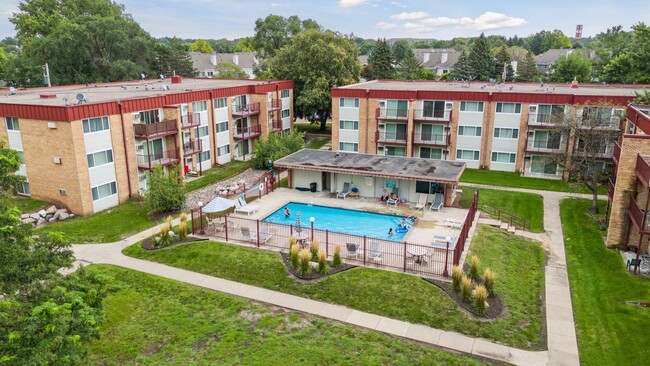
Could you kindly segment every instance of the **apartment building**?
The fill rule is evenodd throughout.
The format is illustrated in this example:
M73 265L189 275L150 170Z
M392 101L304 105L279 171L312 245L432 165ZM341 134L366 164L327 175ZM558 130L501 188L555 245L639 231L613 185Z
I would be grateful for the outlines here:
M13 89L0 99L0 114L5 122L0 130L0 138L6 138L10 148L18 150L24 160L18 173L27 178L20 193L65 206L76 214L87 215L109 208L147 190L147 173L159 165L181 164L185 173L199 173L218 164L224 164L234 159L244 159L252 153L255 142L261 137L291 129L293 110L292 101L293 81L228 80L184 78L175 76L168 80L147 80L100 84L77 85L32 89Z
M621 129L620 115L625 106L635 98L635 91L640 91L642 86L579 85L518 83L502 85L492 85L479 82L415 81L392 81L380 80L345 86L332 89L333 108L332 147L340 151L461 161L466 162L468 167L520 173L524 175L556 179L567 178L568 174L549 157L560 152L577 155L583 151L580 141L571 141L570 136L561 135L553 130L552 115L573 113L584 118L596 114L600 116L607 114L611 117L611 124L606 128ZM614 148L612 143L603 145L602 153L603 169L610 167ZM612 107L596 109L584 105L608 102Z

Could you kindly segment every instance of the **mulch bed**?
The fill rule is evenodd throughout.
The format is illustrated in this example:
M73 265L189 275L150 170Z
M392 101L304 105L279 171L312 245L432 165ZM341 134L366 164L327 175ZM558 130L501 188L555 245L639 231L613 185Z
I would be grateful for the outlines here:
M460 306L480 320L494 320L501 316L505 308L501 298L496 295L491 297L488 297L487 302L489 305L485 314L481 315L475 312L472 303L463 302L457 293L453 291L451 283L428 278L422 278L426 281L435 285L441 289L446 293Z
M284 264L287 270L294 276L302 280L309 281L314 280L318 280L328 276L333 275L352 268L355 268L356 266L344 263L337 267L331 267L331 261L327 262L330 264L330 270L328 274L321 274L317 272L316 273L314 268L308 275L303 275L299 274L297 269L292 266L290 262L290 258L288 253L283 253L282 251L281 256Z
M153 244L153 237L145 239L141 242L141 247L145 250L149 251L158 250L169 248L177 245L194 242L199 241L204 241L208 239L188 236L184 240L180 241L176 241L166 246L162 247L155 247Z

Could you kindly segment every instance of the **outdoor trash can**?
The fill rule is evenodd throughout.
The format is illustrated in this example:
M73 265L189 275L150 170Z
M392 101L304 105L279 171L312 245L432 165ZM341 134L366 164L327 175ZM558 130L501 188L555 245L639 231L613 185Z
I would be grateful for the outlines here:
M317 184L316 182L312 182L311 184L310 182L310 188L311 192L316 192L317 190Z

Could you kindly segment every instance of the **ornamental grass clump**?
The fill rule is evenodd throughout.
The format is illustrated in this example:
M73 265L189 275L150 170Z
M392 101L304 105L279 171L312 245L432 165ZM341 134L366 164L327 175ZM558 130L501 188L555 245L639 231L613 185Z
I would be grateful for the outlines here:
M461 284L462 278L463 280L464 273L461 267L453 265L452 270L452 288L454 292L458 293L460 292Z
M312 255L311 258L312 261L318 261L319 243L318 239L314 239L311 243L310 247L311 255Z
M487 304L488 292L485 286L481 285L477 285L475 289L474 300L474 308L477 313L482 315L486 312L489 305Z
M341 251L341 246L340 244L336 244L334 248L334 252L332 264L333 267L337 267L341 265L342 264Z
M185 221L181 221L178 228L179 234L178 232L179 240L180 241L182 241L187 238L187 231L188 233L187 226L187 222Z
M297 244L297 239L293 236L292 235L289 239L289 244L290 248L295 245Z
M468 273L469 278L475 281L479 279L479 268L480 262L477 256L475 254L471 257L469 269L469 275Z
M308 249L304 249L299 252L299 256L300 262L298 269L298 273L301 275L308 275L310 272L310 265L309 263L311 258L311 254L309 250Z
M489 268L486 268L483 274L483 284L485 287L487 291L489 296L493 296L494 294L494 290L496 274Z
M299 264L299 247L298 245L294 243L290 248L290 261L291 265L295 268L298 268Z
M464 275L463 276L461 281L460 292L460 296L463 302L469 302L471 301L473 284L471 280L471 279Z
M323 251L319 251L318 254L318 273L322 274L326 274L329 273L329 267L327 261L327 256L325 252Z

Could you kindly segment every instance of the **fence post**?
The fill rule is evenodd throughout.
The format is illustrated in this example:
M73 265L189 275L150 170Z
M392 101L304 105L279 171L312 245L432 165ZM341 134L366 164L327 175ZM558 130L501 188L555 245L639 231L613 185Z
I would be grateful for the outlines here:
M443 277L447 277L449 276L448 271L448 263L449 245L449 241L447 241L445 256L445 262L443 272Z
M363 260L364 265L366 265L366 259L367 255L366 248L366 237L364 234L363 239L363 249L364 247L363 254L364 257Z
M191 210L190 215L191 213L191 219L192 231L192 235L196 234L195 233L194 228L194 210Z
M228 240L228 223L227 218L228 220L228 216L227 213L224 217L224 221L225 237L226 243Z
M293 224L290 224L290 237L293 236Z
M403 257L404 261L403 268L403 272L406 272L406 264L407 248L407 244L405 240L404 244Z
M259 219L256 220L257 241L257 246L259 249L260 245L260 234L259 223Z
M330 257L329 256L328 243L329 236L328 238L329 231L327 228L325 231L325 246L326 258Z

